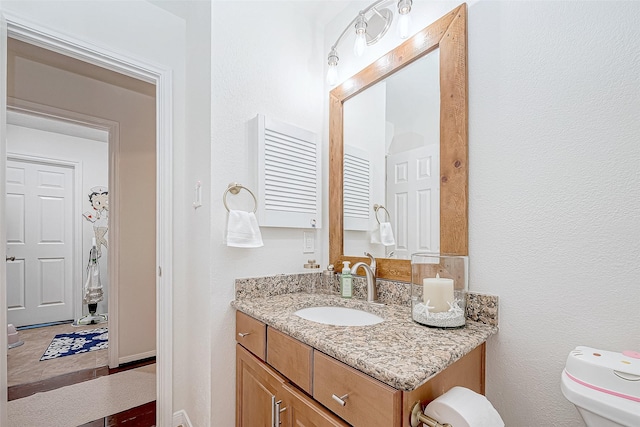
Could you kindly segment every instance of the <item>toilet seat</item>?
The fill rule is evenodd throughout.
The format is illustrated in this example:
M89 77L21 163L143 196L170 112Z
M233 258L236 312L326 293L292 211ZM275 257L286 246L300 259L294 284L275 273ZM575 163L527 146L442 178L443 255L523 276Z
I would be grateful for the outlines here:
M567 399L578 407L587 410L624 426L640 426L640 402L638 402L601 391L580 384L570 377L565 368L562 373L561 382L561 389L564 395Z

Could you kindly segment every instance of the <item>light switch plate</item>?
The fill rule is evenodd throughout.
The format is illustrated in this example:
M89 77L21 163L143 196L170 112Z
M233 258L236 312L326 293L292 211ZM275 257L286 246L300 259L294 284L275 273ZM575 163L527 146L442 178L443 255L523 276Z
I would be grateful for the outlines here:
M315 232L311 231L304 231L303 234L303 253L314 253L315 251Z

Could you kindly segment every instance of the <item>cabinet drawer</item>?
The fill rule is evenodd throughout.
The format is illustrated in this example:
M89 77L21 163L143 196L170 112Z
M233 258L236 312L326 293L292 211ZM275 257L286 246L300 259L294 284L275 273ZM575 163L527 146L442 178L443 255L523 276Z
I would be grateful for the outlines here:
M288 384L282 385L283 393L283 398L287 404L286 411L286 418L290 427L350 427L346 423L314 400L300 392L294 387Z
M401 392L366 375L334 359L315 350L314 357L313 386L313 397L350 424L357 426L380 427L401 426ZM343 399L344 405L339 402L339 398Z
M239 311L236 311L236 340L244 347L262 360L265 360L266 344L266 325L259 321Z
M289 336L270 327L267 328L267 363L273 367L304 391L311 394L313 348Z

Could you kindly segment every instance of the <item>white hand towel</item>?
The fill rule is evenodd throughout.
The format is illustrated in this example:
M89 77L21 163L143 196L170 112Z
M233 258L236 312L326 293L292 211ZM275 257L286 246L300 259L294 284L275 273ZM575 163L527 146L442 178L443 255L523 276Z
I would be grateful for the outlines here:
M380 242L385 246L390 246L395 245L395 241L392 228L391 223L387 222L381 222L380 225Z
M370 234L371 236L371 243L374 244L382 244L381 239L380 231L379 226L372 230Z
M249 248L262 247L263 243L259 227L254 213L242 211L230 210L228 217L226 242L227 246L234 247L240 247Z

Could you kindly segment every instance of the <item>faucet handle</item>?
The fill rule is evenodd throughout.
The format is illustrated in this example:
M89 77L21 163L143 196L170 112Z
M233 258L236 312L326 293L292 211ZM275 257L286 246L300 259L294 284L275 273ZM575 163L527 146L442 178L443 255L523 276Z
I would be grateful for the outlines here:
M370 258L370 267L373 273L374 277L376 276L376 268L377 266L376 261L374 256L367 252L364 252L364 255Z

